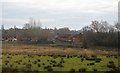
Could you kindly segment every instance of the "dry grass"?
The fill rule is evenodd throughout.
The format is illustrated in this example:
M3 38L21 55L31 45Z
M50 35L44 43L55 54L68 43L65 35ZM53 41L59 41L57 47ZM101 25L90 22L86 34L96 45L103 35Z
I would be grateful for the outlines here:
M89 55L93 54L98 55L117 55L117 51L107 51L99 49L93 49L95 50L91 49L80 49L82 48L79 49L71 48L53 47L48 46L34 45L19 44L3 44L2 48L2 52L5 53L11 53L22 54L20 53L25 54L89 54Z

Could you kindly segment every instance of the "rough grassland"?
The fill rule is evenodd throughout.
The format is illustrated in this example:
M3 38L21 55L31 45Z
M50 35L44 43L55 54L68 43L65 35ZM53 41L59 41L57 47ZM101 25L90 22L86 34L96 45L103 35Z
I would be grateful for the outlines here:
M118 59L120 59L120 57L118 55L117 51L113 50L95 49L90 49L72 48L54 47L43 45L34 45L16 44L3 44L2 49L3 54L2 57L2 63L3 71L21 71L19 72L24 71L73 71L71 72L77 71L81 72L90 71L113 71L118 70L120 69L120 65L117 64L119 64Z
M90 49L76 48L78 49L74 48L70 48L58 47L54 47L43 45L32 45L18 44L3 44L3 48L2 46L3 50L2 48L3 53L15 53L19 54L17 53L22 54L20 53L25 54L48 54L46 55L51 54L79 54L77 55L85 54L92 55L90 54L99 55L118 55L118 51L111 50L99 49Z

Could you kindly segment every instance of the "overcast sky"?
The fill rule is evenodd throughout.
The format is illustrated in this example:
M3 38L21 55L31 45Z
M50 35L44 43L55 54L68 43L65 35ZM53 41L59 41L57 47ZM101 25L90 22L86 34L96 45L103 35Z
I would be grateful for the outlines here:
M89 25L92 20L105 20L112 24L116 21L118 20L118 0L0 0L0 1L2 5L2 15L0 15L0 20L2 20L2 24L4 24L5 28L9 28L14 26L15 24L18 27L23 27L24 24L28 22L30 17L34 18L34 19L38 20L40 19L43 28L45 27L52 28L56 27L58 28L65 27L69 27L71 29L75 29L79 30L80 29L84 26Z

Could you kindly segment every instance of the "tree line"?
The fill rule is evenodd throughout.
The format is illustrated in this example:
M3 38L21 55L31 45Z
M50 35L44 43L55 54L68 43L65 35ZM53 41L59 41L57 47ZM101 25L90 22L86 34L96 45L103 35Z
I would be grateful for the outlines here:
M115 25L111 25L106 21L98 21L94 20L96 21L92 21L90 25L88 26L83 27L82 29L82 33L80 34L82 37L82 47L87 48L87 47L96 46L111 47L118 47L119 46L118 42L120 41L120 36L119 38L120 34L119 35L120 31L120 24L118 23L113 24Z
M94 20L96 21L92 21L90 25L84 27L79 31L73 31L68 29L70 28L64 28L56 29L58 28L52 29L46 29L46 28L44 29L40 27L37 26L33 27L35 26L30 26L30 24L25 24L23 28L21 29L16 28L16 27L9 29L8 30L4 29L4 28L3 24L1 28L2 30L2 36L5 40L8 39L13 38L17 38L18 41L30 42L39 43L46 43L44 44L48 43L48 44L52 42L52 44L54 40L55 41L56 34L57 36L70 34L73 35L78 36L79 40L80 41L76 43L80 45L82 46L80 47L86 48L95 46L112 47L117 47L119 46L118 42L120 41L120 36L119 38L120 34L119 35L120 31L120 24L118 23L113 24L115 25L111 25L106 21L98 21ZM73 38L74 40L74 37Z

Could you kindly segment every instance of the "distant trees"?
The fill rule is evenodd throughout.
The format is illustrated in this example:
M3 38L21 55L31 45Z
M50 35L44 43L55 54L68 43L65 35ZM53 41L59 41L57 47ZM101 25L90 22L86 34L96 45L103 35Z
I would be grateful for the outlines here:
M84 26L86 27L82 28L82 47L86 47L85 48L92 46L98 46L113 47L118 47L118 33L116 29L116 25L118 30L118 28L119 24L117 24L113 26L108 24L107 21L101 21L101 22L94 20L96 21L92 21L92 23L88 26Z
M29 29L33 28L31 29L36 28L41 28L41 24L40 20L36 21L35 19L31 18L30 18L28 23L24 24L23 29Z
M116 23L115 25L116 29L120 32L120 23Z
M1 25L1 30L4 30L4 25Z
M120 24L118 23L113 24L115 25L111 25L106 21L95 21L97 20L90 22L92 23L88 26L86 26L82 28L82 32L76 31L72 31L68 28L64 28L56 29L58 28L52 29L42 29L40 24L40 26L39 27L40 22L38 21L37 23L35 20L31 19L30 22L24 25L23 29L19 29L15 26L16 27L6 30L4 30L4 26L2 24L1 29L3 30L2 32L2 36L5 40L9 38L17 38L18 41L22 41L36 43L48 43L52 40L55 41L55 38L59 36L62 36L71 35L71 38L70 36L69 40L71 39L73 35L75 35L73 39L76 41L80 41L81 47L85 48L95 46L113 47L118 47L118 41L120 41ZM76 37L80 38L77 40L75 40L75 36ZM68 40L68 36L66 37Z
M31 28L30 24L26 23L26 25L25 23L23 29L27 29Z

